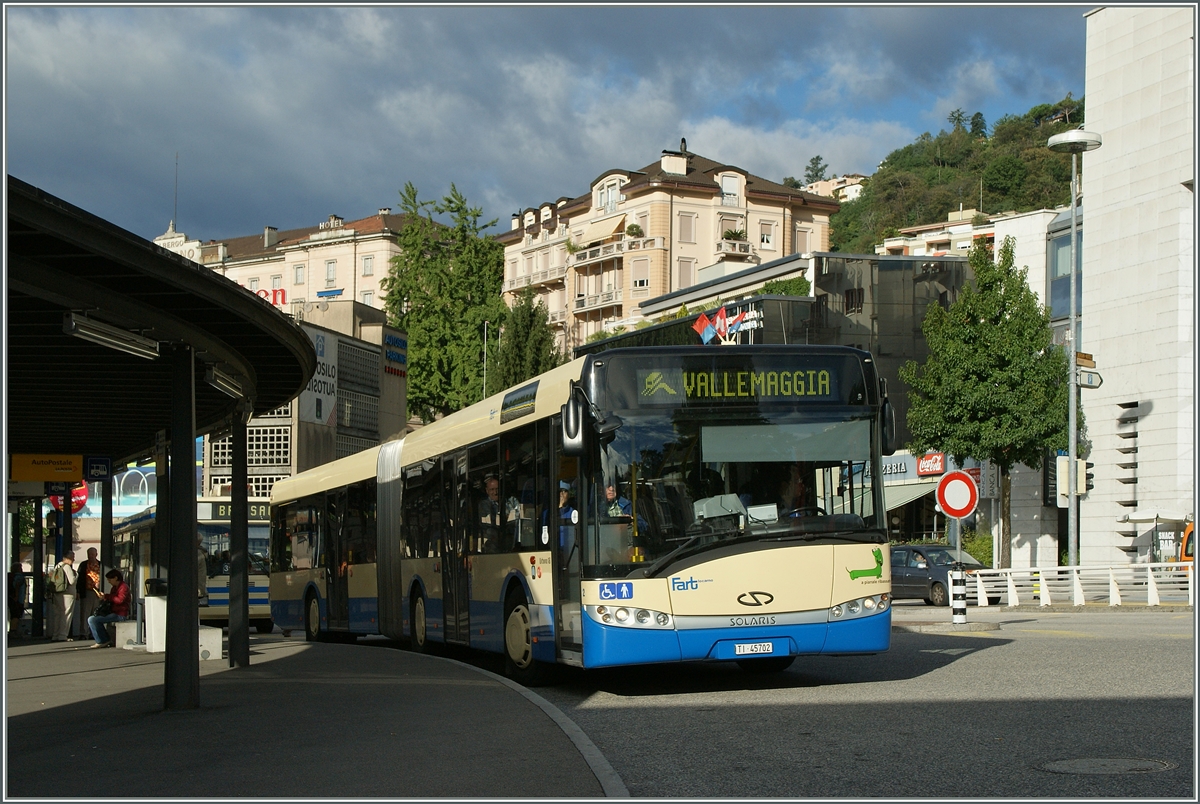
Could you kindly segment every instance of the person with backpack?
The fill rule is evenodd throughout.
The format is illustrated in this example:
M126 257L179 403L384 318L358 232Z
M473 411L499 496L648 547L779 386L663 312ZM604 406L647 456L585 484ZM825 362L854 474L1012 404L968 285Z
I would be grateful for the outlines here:
M47 583L47 593L49 597L50 631L52 641L71 641L69 633L74 614L76 599L77 572L74 567L74 551L67 551L60 562L54 566Z

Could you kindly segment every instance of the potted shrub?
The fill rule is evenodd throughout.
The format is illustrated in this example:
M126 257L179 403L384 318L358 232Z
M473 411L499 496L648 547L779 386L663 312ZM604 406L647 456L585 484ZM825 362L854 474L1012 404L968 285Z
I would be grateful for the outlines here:
M745 230L739 230L725 230L722 236L723 240L742 241L746 241L746 234Z
M645 236L642 228L638 223L633 223L626 227L625 233L626 237L633 239L639 239Z

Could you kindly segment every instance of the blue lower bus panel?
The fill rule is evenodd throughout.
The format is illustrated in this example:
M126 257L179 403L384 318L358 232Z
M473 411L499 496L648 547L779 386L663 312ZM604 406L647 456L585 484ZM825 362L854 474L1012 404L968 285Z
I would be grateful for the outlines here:
M584 652L583 660L585 668L634 664L713 660L722 661L792 655L871 653L886 651L890 647L891 609L879 614L837 622L729 629L723 628L686 630L631 628L599 624L589 617L583 616Z

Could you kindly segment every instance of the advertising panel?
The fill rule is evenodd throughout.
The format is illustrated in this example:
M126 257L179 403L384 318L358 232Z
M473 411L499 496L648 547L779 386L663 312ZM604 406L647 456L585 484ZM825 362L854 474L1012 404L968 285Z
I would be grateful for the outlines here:
M336 425L338 338L337 334L305 325L301 325L312 341L317 355L317 367L315 373L299 397L299 421L325 425L332 427Z

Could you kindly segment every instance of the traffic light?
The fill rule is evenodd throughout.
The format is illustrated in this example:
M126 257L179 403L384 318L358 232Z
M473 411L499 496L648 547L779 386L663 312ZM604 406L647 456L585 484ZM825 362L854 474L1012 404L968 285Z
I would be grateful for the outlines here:
M1078 458L1077 473L1077 495L1085 495L1090 490L1094 488L1094 475L1090 470L1094 468L1095 464Z
M1061 498L1065 498L1069 496L1069 471L1068 456L1061 455L1056 457L1055 475L1056 495Z

